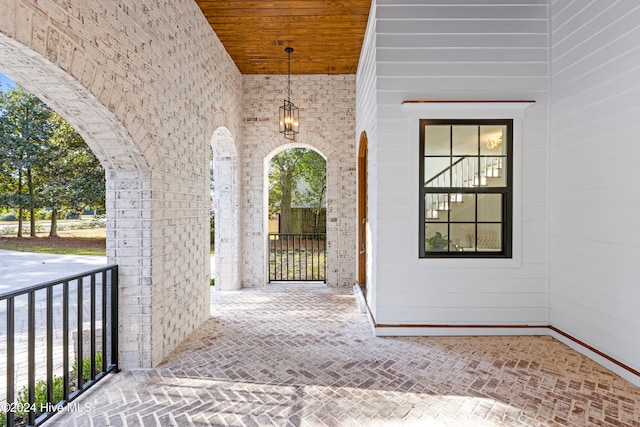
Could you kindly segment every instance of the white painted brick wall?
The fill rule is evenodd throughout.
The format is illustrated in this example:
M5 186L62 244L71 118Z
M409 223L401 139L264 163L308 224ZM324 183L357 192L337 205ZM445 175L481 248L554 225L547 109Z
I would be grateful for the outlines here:
M83 136L107 169L108 231L108 258L120 266L121 290L121 361L124 368L155 366L190 332L209 316L208 180L210 142L215 129L224 124L234 136L238 135L242 89L241 76L193 0L161 1L130 0L123 2L88 0L71 0L67 2L8 0L3 2L0 18L0 70L42 98L68 120Z
M355 134L355 75L291 75L291 101L299 107L300 131L296 143L311 145L327 156L327 282L329 286L352 286L355 280L356 263L355 254L356 177ZM259 286L267 282L264 251L266 236L264 230L264 158L279 147L291 143L278 133L278 109L286 95L287 76L259 75L244 75L241 173L243 193L241 199L242 222L241 247L241 287ZM295 59L292 59L292 69L295 69Z

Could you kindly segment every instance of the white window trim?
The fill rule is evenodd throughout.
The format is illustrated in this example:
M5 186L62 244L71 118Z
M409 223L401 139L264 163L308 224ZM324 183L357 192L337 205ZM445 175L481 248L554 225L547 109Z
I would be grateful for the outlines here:
M510 268L520 268L522 264L522 160L523 121L526 109L535 102L507 102L418 102L404 103L402 108L409 123L409 136L411 143L411 152L416 154L411 156L411 171L412 177L410 181L415 186L410 193L416 195L410 198L410 222L413 226L415 238L409 240L412 246L411 253L417 254L411 261L411 265L422 269L426 264L431 268L481 269ZM513 159L512 254L512 258L418 258L419 216L419 123L420 119L465 119L469 120L494 119L513 119Z

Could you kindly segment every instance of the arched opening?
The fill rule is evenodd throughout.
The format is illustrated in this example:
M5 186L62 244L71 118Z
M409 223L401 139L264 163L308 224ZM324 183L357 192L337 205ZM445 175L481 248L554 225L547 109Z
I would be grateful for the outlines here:
M265 231L268 236L267 253L267 282L288 281L327 281L327 224L326 220L327 202L327 158L315 148L305 144L294 144L282 145L271 152L265 159Z
M0 227L0 234L15 237L13 243L16 247L33 245L36 252L48 248L63 247L89 254L104 254L104 224L105 196L104 170L97 158L80 135L55 111L30 92L0 72L0 172L0 220L5 227ZM6 220L14 222L6 225Z
M213 238L212 245L214 253L212 270L212 278L216 290L233 290L238 289L238 239L239 235L238 228L238 158L237 153L231 132L225 127L219 127L214 133L211 140L212 161L211 190L213 229Z
M360 137L358 153L358 225L358 284L366 290L367 280L367 262L368 252L367 248L368 240L367 236L368 232L368 141L366 133L362 132Z
M151 175L148 165L141 152L120 120L86 88L62 69L28 47L0 33L0 71L32 93L63 117L83 138L105 169L106 187L106 201L107 255L108 263L119 265L119 288L121 292L137 295L151 295L151 274L149 249L152 245L149 193L151 186ZM151 323L151 314L147 307L143 307L138 298L121 298L119 302L119 325L126 325L126 335L121 340L119 359L123 368L150 367L152 359L151 350L154 336L160 340L163 332L159 329L149 332L148 327Z

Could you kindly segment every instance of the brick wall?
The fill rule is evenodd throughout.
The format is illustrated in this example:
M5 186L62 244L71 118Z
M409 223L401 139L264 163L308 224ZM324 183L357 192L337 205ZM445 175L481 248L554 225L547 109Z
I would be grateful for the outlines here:
M193 0L124 1L70 0L65 2L8 0L3 2L0 18L0 70L42 98L75 126L107 169L108 259L121 266L121 361L124 368L155 366L190 332L209 316L208 190L210 146L215 129L224 125L234 137L238 133L243 79Z
M314 148L327 158L327 282L329 286L352 286L355 280L356 246L355 232L356 208L355 105L355 76L351 75L292 75L291 80L291 101L299 107L300 131L295 145ZM265 161L285 148L294 146L291 142L278 134L278 109L286 95L286 76L244 75L243 80L243 107L241 152L241 187L243 191L240 209L243 213L241 241L241 286L250 287L264 284L267 279L265 252L266 236L265 232L266 214L264 193Z

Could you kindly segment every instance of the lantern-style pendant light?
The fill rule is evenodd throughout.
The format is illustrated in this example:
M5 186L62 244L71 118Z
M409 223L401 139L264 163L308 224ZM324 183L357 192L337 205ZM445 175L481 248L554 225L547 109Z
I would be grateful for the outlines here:
M286 47L285 50L288 54L288 87L287 98L279 109L279 130L287 139L295 141L296 136L299 132L298 109L290 100L291 96L290 80L291 68L291 53L295 50L291 47Z

